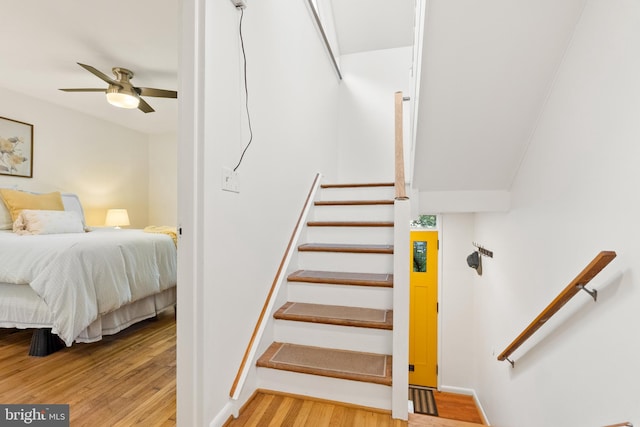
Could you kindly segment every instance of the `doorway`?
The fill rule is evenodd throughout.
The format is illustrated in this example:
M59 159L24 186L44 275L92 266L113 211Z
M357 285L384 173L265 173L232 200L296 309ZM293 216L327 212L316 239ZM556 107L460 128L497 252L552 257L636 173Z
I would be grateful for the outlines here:
M409 324L409 384L437 388L438 363L437 358L438 332L438 252L439 248L438 231L434 230L425 231L421 230L412 230L410 234L410 251L411 255L410 266L410 301Z

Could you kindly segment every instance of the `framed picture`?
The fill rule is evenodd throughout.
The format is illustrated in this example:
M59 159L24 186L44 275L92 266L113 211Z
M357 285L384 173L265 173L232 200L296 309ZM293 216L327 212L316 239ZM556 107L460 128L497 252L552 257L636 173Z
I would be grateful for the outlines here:
M26 123L2 117L0 117L0 175L7 175L31 178L33 175L33 125Z

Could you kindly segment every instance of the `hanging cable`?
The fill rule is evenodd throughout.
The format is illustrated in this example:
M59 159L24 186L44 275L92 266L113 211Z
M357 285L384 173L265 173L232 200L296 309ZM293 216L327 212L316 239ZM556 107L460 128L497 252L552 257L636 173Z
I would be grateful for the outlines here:
M247 81L247 64L246 55L243 36L242 30L242 26L244 13L244 9L240 8L241 12L239 22L239 33L241 45L242 54L243 58L243 69L245 96L245 106L250 137L248 142L242 153L238 163L233 170L235 172L239 167L242 161L247 150L251 144L253 140L253 133L251 123L251 118L249 108L249 97Z

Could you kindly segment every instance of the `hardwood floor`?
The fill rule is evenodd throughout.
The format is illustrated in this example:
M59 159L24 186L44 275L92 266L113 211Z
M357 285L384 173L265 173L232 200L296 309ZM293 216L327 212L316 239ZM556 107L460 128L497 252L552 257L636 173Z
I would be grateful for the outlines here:
M226 423L224 427L245 427L252 426L275 427L321 426L354 427L362 426L383 427L479 427L482 422L472 397L448 393L437 392L436 405L442 404L443 412L448 418L427 416L416 414L409 414L409 422L392 419L388 412L381 411L312 398L306 399L299 396L264 390L259 390L241 410L239 418L230 420Z
M176 426L176 336L174 314L171 309L161 314L157 320L143 321L115 335L106 337L100 342L89 344L76 344L44 358L27 356L32 332L22 330L0 329L0 401L4 404L42 404L57 403L70 405L70 422L72 426Z
M480 424L484 424L484 421L479 410L476 405L473 396L435 391L434 392L434 397L440 418L444 418Z
M426 416L417 414L409 414L408 426L411 427L479 427L482 425L475 423L471 423L463 421L448 419L437 417Z
M266 391L258 391L242 410L239 417L226 423L224 427L274 426L305 427L325 426L346 427L363 427L367 426L378 427L402 427L407 426L407 421L393 420L388 413L316 399L303 399L297 396Z
M37 404L58 403L70 405L71 426L123 426L168 427L176 425L176 334L173 310L160 314L158 320L141 322L113 336L106 337L101 342L90 344L78 344L43 358L28 356L31 331L0 329L0 402L4 404ZM407 422L392 419L388 413L319 400L304 400L296 396L260 391L245 407L240 417L227 423L227 427L246 426L334 426L355 427L359 426L398 427L406 426ZM419 427L469 427L477 425L454 421L450 419L480 423L481 419L471 397L447 393L435 392L435 398L441 418L430 417L411 414L408 425Z

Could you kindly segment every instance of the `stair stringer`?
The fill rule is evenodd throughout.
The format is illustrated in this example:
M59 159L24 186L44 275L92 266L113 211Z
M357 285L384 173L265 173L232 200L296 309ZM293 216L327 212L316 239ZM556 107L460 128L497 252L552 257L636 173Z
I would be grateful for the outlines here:
M258 328L255 335L254 344L247 352L244 371L239 372L238 384L230 395L234 413L236 417L240 408L254 393L258 386L258 380L256 363L258 358L269 346L275 337L274 328L275 321L273 314L287 300L287 276L295 271L299 264L297 247L301 244L306 242L306 234L307 223L313 216L314 202L318 199L322 176L319 172L309 193L308 199L301 212L298 224L291 237L290 246L284 255L279 273L274 280L274 290L265 312L262 323Z

